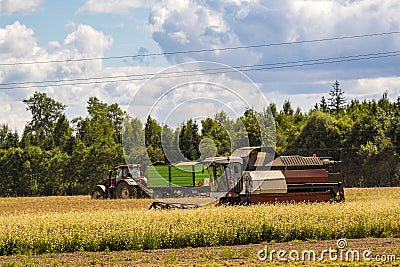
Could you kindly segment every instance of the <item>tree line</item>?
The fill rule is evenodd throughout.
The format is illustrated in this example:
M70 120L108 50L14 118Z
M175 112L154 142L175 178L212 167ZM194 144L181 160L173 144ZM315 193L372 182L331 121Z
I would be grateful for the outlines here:
M184 159L195 160L214 155L221 156L227 155L236 148L244 146L257 146L261 144L276 144L276 152L281 155L298 154L308 156L314 154L331 157L342 162L341 167L346 186L400 186L400 97L395 101L390 101L385 92L379 100L346 100L337 80L333 85L327 100L324 96L309 112L303 112L298 108L294 110L289 100L285 101L280 111L273 102L266 111L256 111L250 108L246 109L241 117L233 120L223 111L216 113L214 117L202 120L200 125L192 119L184 122L176 129L159 123L149 115L145 123L136 118L131 118L116 104L108 104L92 96L87 103L87 116L68 120L65 114L65 105L49 97L45 93L35 92L30 98L23 101L31 115L31 120L26 124L22 134L10 129L7 124L0 125L0 196L66 195L87 194L93 186L107 175L107 170L120 163L128 162L153 163L172 163Z

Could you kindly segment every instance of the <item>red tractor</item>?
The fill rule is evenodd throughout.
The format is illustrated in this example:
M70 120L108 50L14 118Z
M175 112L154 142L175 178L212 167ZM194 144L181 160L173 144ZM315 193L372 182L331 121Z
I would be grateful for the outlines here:
M91 192L91 197L95 199L110 198L119 198L123 199L134 198L145 198L150 197L153 193L151 189L147 188L147 178L141 175L141 164L125 164L123 165L119 165L114 168L115 171L109 170L108 178L103 180L100 184L94 186Z

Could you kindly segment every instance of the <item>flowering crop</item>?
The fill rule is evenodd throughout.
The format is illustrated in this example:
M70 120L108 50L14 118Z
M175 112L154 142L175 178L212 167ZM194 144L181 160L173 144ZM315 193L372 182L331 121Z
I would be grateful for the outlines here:
M400 189L396 188L388 189L347 189L347 201L343 203L327 203L271 204L247 206L207 207L194 210L146 210L149 199L144 206L140 200L92 200L87 197L79 197L81 204L73 208L68 203L76 198L37 198L37 202L46 199L49 207L44 204L34 209L33 204L18 205L19 202L29 202L30 198L12 199L0 199L1 214L0 223L3 227L0 230L0 255L54 253L80 251L122 250L214 246L254 243L269 241L311 240L374 237L400 237ZM58 200L65 205L54 205Z

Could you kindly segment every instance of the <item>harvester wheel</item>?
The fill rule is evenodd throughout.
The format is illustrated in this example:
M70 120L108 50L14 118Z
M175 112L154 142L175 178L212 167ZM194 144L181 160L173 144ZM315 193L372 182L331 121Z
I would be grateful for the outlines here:
M91 193L91 197L94 199L101 199L105 197L104 193L99 187L95 187L92 191Z
M129 186L126 182L123 182L119 183L116 189L117 198L127 199L131 198L132 193L130 185Z

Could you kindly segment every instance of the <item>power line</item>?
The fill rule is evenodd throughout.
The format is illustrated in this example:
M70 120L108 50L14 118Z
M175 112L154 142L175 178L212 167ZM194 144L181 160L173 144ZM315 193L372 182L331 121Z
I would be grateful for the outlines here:
M400 51L397 52L392 54L386 55L380 55L363 57L355 58L348 58L340 59L339 57L336 59L332 58L332 60L325 61L321 62L303 63L295 64L287 66L279 66L265 67L250 69L253 70L264 70L277 69L291 67L299 67L317 65L330 64L334 63L349 62L354 61L365 60L381 58L400 56ZM244 71L248 71L246 70L241 70Z
M22 89L35 88L40 88L52 86L62 86L83 85L109 83L116 82L141 81L154 78L154 75L160 75L155 78L160 79L197 75L209 75L229 73L238 70L243 72L278 69L328 64L364 60L400 56L400 50L387 52L374 53L355 55L315 59L298 61L294 61L271 63L239 66L215 68L177 71L161 73L150 73L101 77L81 78L58 80L39 81L6 83L0 84L0 90Z
M346 56L334 57L307 60L297 61L292 61L280 63L270 63L253 65L250 67L256 67L271 66L261 69L272 69L290 67L305 66L312 65L325 64L341 62L350 61L378 58L397 56L400 54L400 50L395 51L385 52L376 53L372 53L355 55ZM236 67L239 68L243 68L248 66ZM245 71L244 69L240 71ZM281 67L278 65L282 65Z
M383 36L388 35L400 34L400 31L392 31L390 32L386 32L356 35L327 38L287 42L273 43L253 45L239 46L219 48L193 50L164 52L160 53L150 53L139 55L129 55L113 56L105 57L83 58L73 59L40 61L24 62L4 63L0 63L0 66L32 65L37 64L62 63L101 60L121 59L146 57L182 54L200 53L207 52L223 51L255 48L268 47L299 44L320 42L341 40L362 38L371 37Z

